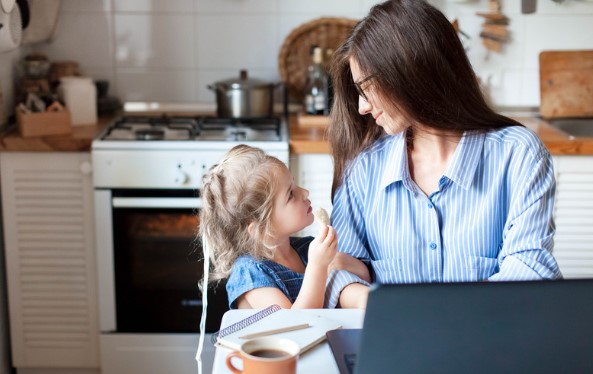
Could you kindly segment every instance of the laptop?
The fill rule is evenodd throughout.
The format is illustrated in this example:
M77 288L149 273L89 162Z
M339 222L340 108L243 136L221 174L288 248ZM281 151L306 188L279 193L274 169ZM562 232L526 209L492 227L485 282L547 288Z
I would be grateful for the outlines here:
M362 330L343 331L336 330L327 337L341 374L408 373L593 373L593 279L574 280L391 285L376 285L371 286ZM356 345L339 343L340 339L360 340ZM349 355L350 369L346 363L345 355Z

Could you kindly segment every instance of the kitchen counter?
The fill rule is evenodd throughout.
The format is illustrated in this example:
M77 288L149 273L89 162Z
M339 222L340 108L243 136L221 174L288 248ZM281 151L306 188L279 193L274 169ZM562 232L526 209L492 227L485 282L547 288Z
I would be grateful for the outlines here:
M534 117L512 117L537 134L547 147L552 155L593 155L593 138L576 137L572 137L553 127L546 121L540 118ZM290 150L292 154L330 153L330 150L326 133L327 125L312 126L300 126L296 118L294 118L289 122L290 134Z
M16 127L6 130L0 137L0 151L9 152L83 152L90 151L91 144L93 137L108 124L113 121L114 117L101 117L96 125L82 126L73 126L73 134L25 138L21 137ZM517 120L536 133L548 148L552 155L593 155L593 138L572 137L554 128L546 121L536 117L513 117ZM303 126L299 124L296 116L292 116L289 120L290 138L290 153L295 154L329 154L330 150L326 132L328 125L318 124Z
M25 138L20 136L17 126L12 127L6 130L0 137L0 151L5 152L89 152L91 148L91 143L96 134L104 128L108 124L113 121L114 117L109 116L99 118L99 122L94 125L73 126L71 134L34 137L29 137Z

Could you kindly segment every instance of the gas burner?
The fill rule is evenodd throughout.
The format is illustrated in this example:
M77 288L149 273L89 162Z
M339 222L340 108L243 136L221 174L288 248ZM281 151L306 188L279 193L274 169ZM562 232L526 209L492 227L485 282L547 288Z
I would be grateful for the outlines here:
M112 123L100 137L99 141L135 141L144 142L141 147L146 147L148 142L171 141L177 142L194 141L213 143L236 142L248 143L255 142L286 142L286 124L278 117L250 118L227 118L208 116L199 116L195 117L187 116L172 117L166 116L155 117L151 116L133 116L121 117Z
M145 129L143 130L139 130L135 131L135 135L137 140L160 140L164 139L165 135L165 131L164 130L156 129Z
M247 136L247 131L241 130L231 130L229 134L229 136L227 140L232 141L242 141L246 140Z

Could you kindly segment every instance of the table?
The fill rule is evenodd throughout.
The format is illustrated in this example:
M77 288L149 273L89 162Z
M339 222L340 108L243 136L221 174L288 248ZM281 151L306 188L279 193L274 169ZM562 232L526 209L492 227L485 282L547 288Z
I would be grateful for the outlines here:
M324 342L306 352L300 357L297 366L297 373L306 374L316 373L339 374L338 368L327 342ZM342 328L361 328L363 324L364 314L364 310L360 309L308 309L303 311L333 319L342 324ZM226 366L225 360L227 355L232 351L226 348L218 347L215 353L213 369L212 374L233 374ZM221 329L255 313L255 310L243 309L241 310L231 310L226 312L223 317L221 324Z

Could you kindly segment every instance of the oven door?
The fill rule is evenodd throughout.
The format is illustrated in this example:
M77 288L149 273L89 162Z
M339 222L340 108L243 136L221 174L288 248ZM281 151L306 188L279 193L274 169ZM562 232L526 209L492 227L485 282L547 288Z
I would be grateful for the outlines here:
M182 332L199 332L199 325L202 309L202 296L197 284L203 277L202 247L197 236L201 201L192 190L95 190L99 266L101 331L122 333L141 332L177 333ZM222 316L228 308L224 284L220 284L216 289L209 291L206 332L216 331L219 327Z

